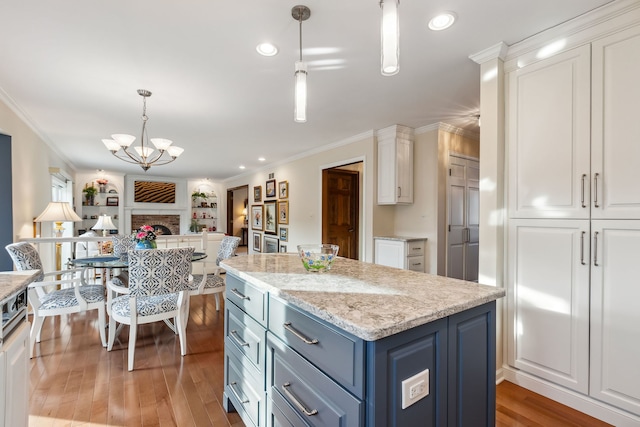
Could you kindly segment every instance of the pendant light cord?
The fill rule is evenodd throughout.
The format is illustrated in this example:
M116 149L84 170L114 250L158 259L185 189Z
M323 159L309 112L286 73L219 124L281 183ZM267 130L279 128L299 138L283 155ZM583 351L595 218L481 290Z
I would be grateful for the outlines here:
M299 7L299 56L301 62L302 60L302 23L303 9Z

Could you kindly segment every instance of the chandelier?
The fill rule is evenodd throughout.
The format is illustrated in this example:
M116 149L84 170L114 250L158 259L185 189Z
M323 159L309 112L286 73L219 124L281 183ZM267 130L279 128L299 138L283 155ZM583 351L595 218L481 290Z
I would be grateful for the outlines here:
M149 139L146 127L148 117L146 114L146 98L152 95L151 91L140 89L136 91L143 99L142 129L140 139L140 145L134 147L131 151L131 145L135 141L136 137L126 134L115 134L111 135L111 139L103 139L102 141L110 152L118 158L126 162L140 165L145 172L153 165L163 165L174 161L177 157L181 155L184 149L179 147L173 146L171 140L160 138L153 138ZM151 147L149 140L155 148Z

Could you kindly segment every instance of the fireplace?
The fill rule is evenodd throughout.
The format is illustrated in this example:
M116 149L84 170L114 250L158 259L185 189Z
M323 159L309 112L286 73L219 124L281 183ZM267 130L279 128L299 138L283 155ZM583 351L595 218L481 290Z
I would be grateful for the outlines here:
M131 214L131 226L133 230L136 230L143 225L148 225L153 226L156 231L156 234L169 234L180 235L180 215L146 214Z

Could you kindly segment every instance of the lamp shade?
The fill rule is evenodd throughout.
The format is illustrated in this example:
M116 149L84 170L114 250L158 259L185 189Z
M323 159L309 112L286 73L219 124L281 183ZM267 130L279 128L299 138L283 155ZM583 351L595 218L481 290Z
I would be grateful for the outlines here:
M64 222L69 221L78 222L82 220L73 210L68 202L50 202L43 212L35 219L35 222Z
M108 230L117 229L117 226L114 225L111 219L111 216L107 215L100 215L97 222L91 229L96 230Z

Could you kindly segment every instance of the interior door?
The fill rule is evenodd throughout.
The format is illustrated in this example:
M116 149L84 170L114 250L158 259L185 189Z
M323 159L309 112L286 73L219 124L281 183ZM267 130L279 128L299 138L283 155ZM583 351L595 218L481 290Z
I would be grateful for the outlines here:
M358 259L358 234L359 226L358 222L359 202L359 171L332 169L324 169L323 177L322 228L322 242L340 245L339 255L347 258Z
M479 160L450 155L450 169L448 183L448 229L447 252L447 276L472 281L478 281L479 215Z

